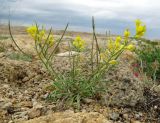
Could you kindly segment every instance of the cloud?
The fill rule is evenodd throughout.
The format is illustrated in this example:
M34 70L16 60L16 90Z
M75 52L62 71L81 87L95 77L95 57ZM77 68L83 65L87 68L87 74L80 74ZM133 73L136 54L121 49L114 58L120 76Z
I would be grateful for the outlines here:
M150 37L157 37L160 33L160 28L156 25L160 25L160 12L159 14L160 8L160 4L159 0L133 0L135 1L127 0L44 0L0 0L1 3L0 8L0 19L6 19L8 15L10 7L11 18L16 21L21 21L29 24L36 20L40 23L46 23L49 25L60 26L65 25L69 21L73 28L77 27L79 29L83 29L84 31L88 30L91 26L91 17L95 15L97 27L102 31L102 30L110 29L114 31L112 32L119 33L126 27L130 27L131 31L134 28L133 21L138 18L145 22L148 26L148 30L151 31L148 35ZM156 34L155 31L159 31Z

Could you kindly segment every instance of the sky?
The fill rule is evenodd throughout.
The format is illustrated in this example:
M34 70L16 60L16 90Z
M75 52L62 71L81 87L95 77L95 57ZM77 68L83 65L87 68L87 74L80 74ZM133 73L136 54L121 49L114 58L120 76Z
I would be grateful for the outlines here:
M52 26L53 28L58 29L63 29L68 21L70 25L69 30L90 32L92 31L91 24L91 20L94 15L96 27L96 31L100 33L104 33L108 30L110 30L112 34L119 34L119 35L123 34L123 30L127 28L131 30L132 34L134 35L135 26L133 22L137 19L141 19L147 26L147 31L146 38L156 38L160 39L160 0L0 0L0 23L4 23L8 21L9 17L13 23L19 25L32 25L35 21L48 27Z

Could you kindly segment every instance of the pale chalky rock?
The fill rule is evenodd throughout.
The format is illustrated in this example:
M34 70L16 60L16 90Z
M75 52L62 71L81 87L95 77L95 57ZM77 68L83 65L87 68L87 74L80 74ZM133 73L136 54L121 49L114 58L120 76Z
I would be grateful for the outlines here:
M19 122L20 123L112 123L106 119L103 115L96 112L85 113L81 112L77 113L71 112L62 112L60 113L54 113L46 116L42 116L38 118L35 118L27 121Z
M68 51L66 52L57 54L56 56L63 57L75 56L78 55L78 52L72 51Z

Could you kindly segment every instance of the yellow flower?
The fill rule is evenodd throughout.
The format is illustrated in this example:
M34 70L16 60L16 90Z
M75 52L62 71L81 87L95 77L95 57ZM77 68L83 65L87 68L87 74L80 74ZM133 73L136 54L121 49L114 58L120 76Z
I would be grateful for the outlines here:
M136 36L137 38L141 37L145 34L146 30L146 26L141 26L140 24L140 26L136 28Z
M29 34L32 36L32 38L34 38L34 40L37 40L37 41L41 42L42 40L44 40L46 36L45 36L45 32L47 31L45 29L40 30L38 28L36 25L34 25L27 28L27 32ZM38 31L39 30L39 31ZM37 38L37 39L36 39Z
M142 25L142 22L140 20L136 20L136 33L135 37L138 38L142 37L145 33L146 31L146 25Z
M136 21L135 19L136 26L140 26L142 24L141 20L137 19Z
M123 39L119 36L116 37L116 42L119 42Z
M73 42L73 46L80 51L84 49L85 47L85 41L80 38L82 37L78 36L77 36Z
M115 41L109 40L109 42L107 46L108 50L113 53L114 52L116 52L122 48L122 46L120 42L122 39L119 35L118 37L116 37Z
M117 37L116 38L114 46L114 50L119 50L121 46L120 40L121 42L122 38L119 36Z
M127 46L126 49L131 51L135 50L135 45L133 45L131 44Z
M127 28L124 32L124 37L127 38L130 36L130 32Z
M53 35L49 35L48 42L48 43L51 47L54 43L54 39Z
M34 38L35 38L37 31L38 30L36 26L34 25L32 26L27 28L27 33L29 34Z
M109 64L114 65L118 63L116 60L113 60L109 61Z
M109 40L109 42L107 46L109 47L107 48L111 51L112 49L113 51L114 45L112 40Z
M115 49L114 47L115 50L119 50L119 49L121 45L119 42L115 42L115 47L114 45Z
M40 31L39 32L37 35L39 43L40 42L46 38L45 32L47 32L43 29Z
M40 37L44 37L45 35L45 30L44 29L39 32Z

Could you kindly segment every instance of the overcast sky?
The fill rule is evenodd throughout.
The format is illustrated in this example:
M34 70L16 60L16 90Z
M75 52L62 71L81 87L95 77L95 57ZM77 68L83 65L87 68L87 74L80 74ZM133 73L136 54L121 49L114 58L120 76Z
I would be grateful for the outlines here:
M134 32L134 20L138 18L145 22L147 25L147 32L146 37L155 38L160 38L160 0L0 0L0 23L5 22L8 18L10 13L10 17L12 21L16 24L20 24L25 25L34 23L36 21L41 24L44 24L48 26L52 26L56 28L62 29L68 21L71 24L69 29L73 30L86 31L91 31L91 17L94 16L95 18L97 30L99 32L104 32L104 34L106 30L111 30L112 33L117 34L121 34L125 28L128 28Z

